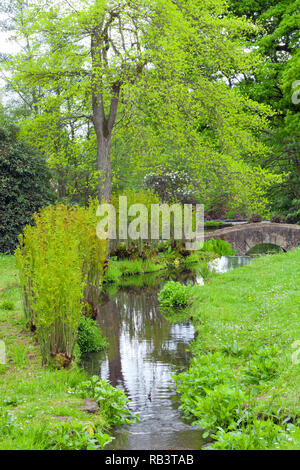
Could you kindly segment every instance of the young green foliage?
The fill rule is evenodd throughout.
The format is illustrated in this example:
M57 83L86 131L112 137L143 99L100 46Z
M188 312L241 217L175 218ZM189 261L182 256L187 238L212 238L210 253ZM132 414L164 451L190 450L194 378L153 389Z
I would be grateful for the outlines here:
M101 287L103 266L106 255L106 242L99 240L96 234L96 211L92 202L90 208L68 207L61 204L43 209L34 217L35 225L25 227L23 236L20 236L20 245L16 251L16 258L24 294L24 309L27 322L37 333L41 347L43 359L46 363L52 358L57 358L59 366L66 366L73 358L73 352L76 341L79 321L84 310L95 312L97 309Z

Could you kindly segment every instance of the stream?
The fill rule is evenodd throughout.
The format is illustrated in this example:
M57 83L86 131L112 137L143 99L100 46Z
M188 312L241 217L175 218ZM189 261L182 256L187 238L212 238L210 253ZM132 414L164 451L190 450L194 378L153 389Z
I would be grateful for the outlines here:
M194 339L194 328L191 322L170 323L160 312L157 298L157 294L165 281L151 287L143 288L129 287L109 296L101 306L101 312L97 320L110 344L109 351L87 355L83 360L85 368L89 374L97 375L124 390L131 402L130 408L140 416L140 422L122 426L114 432L115 440L105 449L118 450L199 450L203 445L202 430L193 427L184 418L179 408L180 404L172 375L186 369L190 359L189 343ZM252 258L245 256L221 257L211 263L211 267L221 274L249 263ZM203 284L202 278L195 272L188 275L181 275L177 279L183 282Z

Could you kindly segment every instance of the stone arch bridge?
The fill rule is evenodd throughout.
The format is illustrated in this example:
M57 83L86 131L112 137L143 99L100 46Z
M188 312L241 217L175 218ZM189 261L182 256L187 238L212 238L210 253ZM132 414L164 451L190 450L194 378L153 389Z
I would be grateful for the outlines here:
M261 244L273 244L279 246L285 251L293 249L300 245L300 225L281 224L265 222L257 223L236 225L231 227L217 230L213 232L205 233L205 240L208 240L212 238L217 239L219 238L230 243L237 252L237 255L246 255L250 249Z

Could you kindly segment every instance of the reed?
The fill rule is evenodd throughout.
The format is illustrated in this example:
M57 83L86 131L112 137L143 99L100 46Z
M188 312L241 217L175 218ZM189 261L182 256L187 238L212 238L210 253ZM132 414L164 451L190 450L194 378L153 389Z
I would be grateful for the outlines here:
M82 314L94 313L97 309L101 289L103 274L103 268L106 257L106 242L99 240L96 234L96 203L92 202L87 209L75 206L71 207L59 204L45 208L38 213L34 215L34 226L25 226L24 233L19 239L20 244L16 251L16 259L23 291L25 317L30 328L36 331L41 348L42 356L45 363L51 360L58 366L67 366L72 362L80 318Z

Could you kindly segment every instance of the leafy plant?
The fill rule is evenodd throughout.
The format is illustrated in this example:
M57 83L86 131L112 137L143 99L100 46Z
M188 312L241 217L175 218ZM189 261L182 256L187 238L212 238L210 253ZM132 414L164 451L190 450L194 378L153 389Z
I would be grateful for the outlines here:
M227 242L221 239L216 240L212 238L212 239L205 241L201 250L202 251L206 251L215 253L219 255L220 256L233 256L236 254L236 250L232 249L231 245Z
M193 424L209 431L216 431L218 428L223 426L227 429L235 428L237 421L242 418L245 404L246 396L245 392L236 383L235 387L222 384L218 385L213 389L207 389L204 397L195 397L195 402L193 412L194 419Z
M250 360L247 367L243 371L242 375L242 379L245 383L250 384L255 384L259 385L274 378L276 375L278 367L278 355L281 351L278 346L271 346L269 347L260 348L258 351L257 350Z
M210 269L207 262L200 262L198 266L197 265L197 269L200 275L203 279L205 281L212 277L214 275L215 271L214 269Z
M181 308L186 307L190 304L191 300L191 294L192 286L188 285L186 286L178 282L172 281L168 281L158 294L158 298L160 303L162 307L170 307Z
M115 388L109 384L109 382L105 380L99 380L99 377L93 376L90 380L82 382L77 389L79 393L82 397L93 398L99 403L100 411L106 422L110 426L118 426L126 423L128 424L138 420L138 416L128 409L128 400L124 392L117 387Z
M0 309L4 310L11 311L14 309L14 303L10 301L2 301L0 305Z
M279 449L289 437L287 431L281 426L275 424L272 420L262 421L255 419L253 423L247 425L233 431L227 431L221 428L213 436L217 441L208 447L208 449L221 450L264 450Z
M75 421L71 423L58 423L53 426L52 429L47 432L47 438L49 442L47 447L53 450L92 450L103 449L106 445L112 441L112 437L105 433L101 432L98 426L89 424L77 423Z
M195 357L188 371L181 373L174 377L177 384L177 389L181 396L181 408L186 415L194 419L194 424L200 427L204 427L208 431L216 431L219 426L234 427L236 422L243 415L243 404L245 401L245 393L242 389L224 356L220 353L208 353L208 354Z
M102 335L100 328L97 324L95 320L88 318L82 315L79 322L78 330L77 343L80 349L80 352L84 354L84 353L97 352L103 349L107 346L107 341Z

